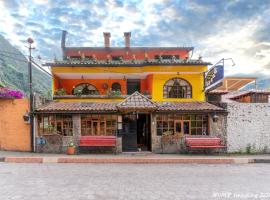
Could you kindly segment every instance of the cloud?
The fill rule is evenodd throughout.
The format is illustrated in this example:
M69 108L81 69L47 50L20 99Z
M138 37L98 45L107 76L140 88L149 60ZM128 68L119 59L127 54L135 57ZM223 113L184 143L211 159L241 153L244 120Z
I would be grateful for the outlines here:
M112 46L124 46L123 32L128 31L132 32L131 46L195 46L194 58L201 55L204 59L213 63L222 58L233 57L237 67L226 67L226 73L230 75L244 72L270 74L270 20L269 16L270 10L270 0L231 0L227 1L213 0L183 0L179 1L169 0L132 0L128 1L112 0L76 0L63 2L62 0L31 0L27 1L9 0L10 1L0 0L0 28L0 34L4 35L10 42L26 54L25 41L29 36L34 38L36 47L35 54L40 54L46 60L52 60L56 56L61 59L60 41L62 30L68 30L67 44L71 46L103 46L103 40L102 32L111 31Z

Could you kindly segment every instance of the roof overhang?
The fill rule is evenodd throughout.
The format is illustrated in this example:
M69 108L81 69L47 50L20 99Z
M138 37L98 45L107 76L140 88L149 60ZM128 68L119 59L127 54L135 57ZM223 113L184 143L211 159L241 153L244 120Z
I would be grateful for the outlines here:
M215 88L215 90L226 91L237 91L239 90L248 84L253 82L257 79L253 77L225 77L219 86Z

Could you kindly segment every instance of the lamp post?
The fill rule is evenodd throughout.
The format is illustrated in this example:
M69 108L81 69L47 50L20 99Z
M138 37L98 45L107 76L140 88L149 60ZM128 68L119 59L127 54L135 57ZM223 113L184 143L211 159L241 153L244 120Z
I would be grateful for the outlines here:
M34 40L33 39L29 37L27 40L28 44L29 44L28 48L29 52L28 67L28 73L29 91L29 105L30 111L29 115L30 119L30 135L31 147L31 151L34 151L34 120L33 113L34 109L33 102L33 98L32 81L32 56L31 52L33 48L32 45L34 42Z

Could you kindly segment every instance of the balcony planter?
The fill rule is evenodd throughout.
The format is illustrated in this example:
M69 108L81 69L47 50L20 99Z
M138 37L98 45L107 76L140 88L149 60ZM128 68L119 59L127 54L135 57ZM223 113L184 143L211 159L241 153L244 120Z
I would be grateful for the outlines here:
M66 90L63 88L59 88L61 89L57 89L54 94L57 95L62 96L67 94Z

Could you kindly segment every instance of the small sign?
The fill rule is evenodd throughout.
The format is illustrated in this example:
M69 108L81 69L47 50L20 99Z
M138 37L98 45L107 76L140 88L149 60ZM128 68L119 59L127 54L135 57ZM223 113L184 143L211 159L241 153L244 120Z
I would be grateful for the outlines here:
M211 90L215 88L215 86L219 85L223 79L224 77L224 66L222 65L217 65L213 67L209 70L209 71L205 73L205 91L209 91L211 88Z
M37 144L40 145L45 145L46 143L46 142L45 138L41 137L40 136L37 140Z

